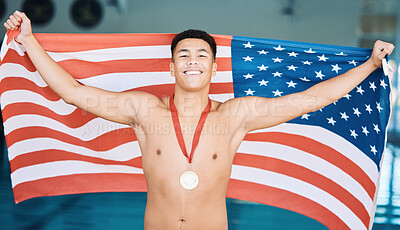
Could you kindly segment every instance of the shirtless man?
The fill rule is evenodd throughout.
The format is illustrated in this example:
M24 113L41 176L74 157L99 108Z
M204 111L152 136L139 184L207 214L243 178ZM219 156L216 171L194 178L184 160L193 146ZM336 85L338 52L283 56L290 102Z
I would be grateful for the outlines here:
M21 26L21 32L15 40L23 45L33 63L45 81L65 102L76 106L105 119L112 121L130 125L134 130L141 148L143 168L147 183L147 203L144 223L145 229L227 229L228 225L225 200L227 186L230 176L233 158L244 136L250 131L273 126L287 121L306 113L315 111L341 98L359 84L372 72L381 65L381 60L394 49L394 45L377 40L369 61L341 75L318 84L302 92L276 98L244 97L229 100L224 103L209 101L208 97L211 79L216 73L217 66L215 62L216 48L214 40L203 31L187 31L177 35L172 44L172 61L170 65L170 71L176 82L174 97L159 98L148 93L135 91L116 93L81 85L49 57L32 34L30 21L23 13L15 12L4 25L7 29L14 30ZM182 129L183 139L181 145L177 139L181 127L196 127L200 119L205 121L205 128L200 137L197 149L193 139L194 129ZM227 128L221 132L210 132L205 129L210 125L220 125ZM149 132L149 127L156 124L164 126L160 132ZM190 164L188 158L183 154L185 146L193 159ZM195 149L194 153L190 154L191 148ZM194 172L184 176L187 171Z

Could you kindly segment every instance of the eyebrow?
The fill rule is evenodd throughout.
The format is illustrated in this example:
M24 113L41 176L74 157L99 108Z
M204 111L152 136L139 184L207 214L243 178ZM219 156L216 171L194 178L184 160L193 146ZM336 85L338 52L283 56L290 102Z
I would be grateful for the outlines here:
M203 52L210 53L205 49L201 48L196 50L199 52ZM185 52L189 52L189 50L187 49L181 49L176 53Z

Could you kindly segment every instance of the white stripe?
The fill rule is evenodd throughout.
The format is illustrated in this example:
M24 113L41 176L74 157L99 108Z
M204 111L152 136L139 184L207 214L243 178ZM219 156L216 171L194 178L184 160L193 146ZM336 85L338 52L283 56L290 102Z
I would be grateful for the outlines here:
M142 59L150 59L171 58L170 45L161 45L159 46L148 46L126 47L112 48L91 50L87 51L71 52L47 52L51 58L57 62L68 60L79 60L93 62L97 62L117 60ZM217 46L217 52L216 57L231 57L231 48L228 46Z
M32 152L52 149L61 150L72 152L80 155L94 157L109 160L122 161L126 161L141 156L141 152L137 141L128 142L106 151L95 151L84 147L71 144L51 138L34 138L20 141L8 148L9 158L10 161L16 157L24 154L28 154Z
M83 79L79 79L78 81L86 85L95 87L110 91L119 92L129 90L134 88L150 86L154 85L173 84L175 83L175 78L170 75L170 72L146 72L132 73L116 73L100 75ZM216 76L211 79L211 83L232 83L232 71L217 71Z
M337 216L351 229L366 229L366 228L360 219L346 206L330 194L314 186L303 181L285 175L263 170L249 167L233 165L232 170L231 178L260 184L273 187L291 192L309 199L328 209Z
M8 77L15 77L24 78L29 80L33 82L37 85L41 87L46 87L47 85L37 71L33 72L28 71L23 65L11 63L3 63L0 67L0 79L2 80Z
M300 135L304 136L319 142L328 146L343 154L346 157L357 164L370 178L376 185L378 182L378 172L376 164L367 156L360 150L355 146L350 143L342 137L332 132L321 127L316 126L295 124L285 123L271 128L256 130L251 133L268 132L281 132L293 134ZM342 143L339 145L336 143Z
M243 141L240 146L237 152L274 158L278 159L298 165L320 174L336 183L346 190L362 203L364 205L365 209L369 211L373 204L372 200L365 189L356 180L334 165L312 154L288 146L267 142Z
M11 173L12 185L13 188L21 183L42 179L68 175L81 174L109 173L139 174L143 174L143 170L132 166L118 165L105 165L79 161L58 161L56 162L52 162L34 165L20 168Z
M108 132L120 129L126 128L130 128L130 126L110 121L100 118L96 118L86 123L79 127L75 128L71 128L58 121L51 119L51 118L33 114L22 114L15 116L11 117L4 123L5 131L4 131L6 136L13 131L19 129L29 127L44 127L58 131L69 135L77 138L84 141L89 141Z
M28 90L11 90L4 92L1 96L1 109L4 109L5 106L15 103L19 103L23 102L36 104L41 105L49 109L58 114L63 115L67 115L72 113L77 107L66 103L61 99L55 101L51 101L47 99L39 94Z
M115 73L92 76L84 79L76 79L81 83L106 90L118 92L129 90L135 88L149 86L157 84L157 85L166 84L175 84L175 79L170 74L169 72L131 72L126 73ZM40 87L46 87L47 85L37 71L33 72L28 71L24 66L11 63L5 63L0 66L0 79L4 79L8 77L20 77L31 81ZM232 75L232 71L217 71L217 74L211 80L212 83L233 83Z

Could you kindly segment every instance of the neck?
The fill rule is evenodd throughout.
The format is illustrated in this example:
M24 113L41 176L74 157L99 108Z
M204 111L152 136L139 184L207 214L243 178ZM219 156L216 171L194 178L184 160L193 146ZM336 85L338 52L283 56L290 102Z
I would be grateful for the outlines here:
M209 100L208 95L208 91L203 91L189 92L178 90L176 88L174 98L174 103L180 116L200 116L203 111L207 105Z

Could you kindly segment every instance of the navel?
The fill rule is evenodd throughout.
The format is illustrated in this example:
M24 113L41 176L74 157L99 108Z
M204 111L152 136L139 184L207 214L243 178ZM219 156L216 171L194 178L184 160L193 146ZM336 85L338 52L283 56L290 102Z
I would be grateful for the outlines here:
M217 153L213 154L213 158L214 160L217 159L217 154L215 154Z
M161 155L161 150L158 149L156 152L157 152L157 155Z

